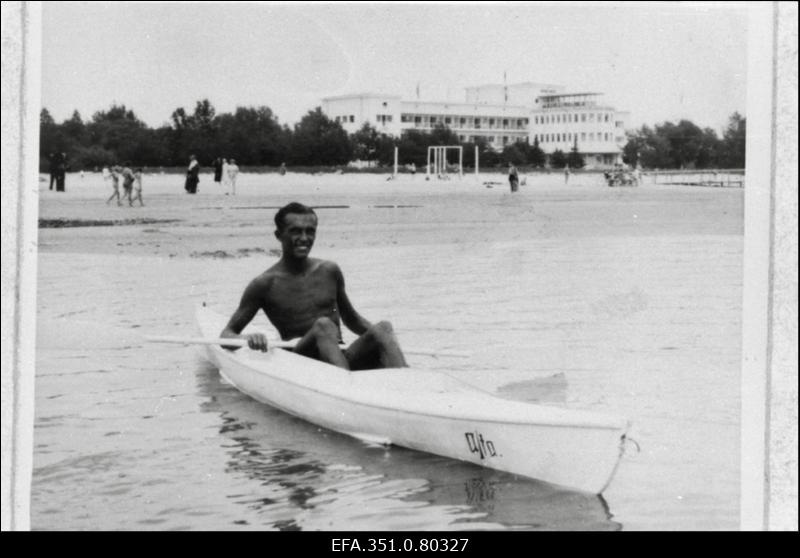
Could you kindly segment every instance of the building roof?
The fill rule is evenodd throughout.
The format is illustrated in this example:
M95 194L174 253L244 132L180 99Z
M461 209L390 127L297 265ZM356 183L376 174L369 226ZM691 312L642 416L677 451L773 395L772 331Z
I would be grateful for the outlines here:
M580 92L578 93L563 93L542 95L538 96L541 98L545 98L550 99L562 97L574 97L595 96L604 95L604 93L596 92Z
M423 105L428 104L443 105L447 107L469 107L485 109L490 109L494 108L499 109L516 109L530 111L531 107L523 105L514 105L502 103L498 104L486 104L470 102L435 101L415 100L400 100L403 105L416 104Z
M561 88L564 86L557 84L548 83L532 82L518 82L516 83L502 84L495 83L473 86L468 87L465 89L476 89L494 87L509 87L532 86L554 88Z
M357 93L347 94L332 96L323 97L322 99L323 101L330 100L336 100L354 98L378 98L401 99L401 96L397 95L389 94L385 94L370 92L364 92L362 93Z

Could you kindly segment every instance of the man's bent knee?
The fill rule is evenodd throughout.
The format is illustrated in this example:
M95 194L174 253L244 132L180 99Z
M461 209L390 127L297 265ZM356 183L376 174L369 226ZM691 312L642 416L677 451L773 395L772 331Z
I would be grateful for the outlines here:
M391 323L387 321L382 321L373 325L370 332L375 338L382 341L390 339L394 337L394 332L393 327Z
M339 333L338 327L334 321L326 317L322 317L315 321L312 330L318 335L329 337L334 337L338 339Z

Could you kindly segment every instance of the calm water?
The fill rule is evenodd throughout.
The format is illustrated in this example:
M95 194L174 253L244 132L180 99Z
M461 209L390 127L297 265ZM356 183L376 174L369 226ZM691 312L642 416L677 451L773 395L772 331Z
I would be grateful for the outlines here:
M370 529L382 530L539 529L625 530L737 529L739 508L739 373L741 270L741 235L662 234L597 238L498 238L489 242L394 244L389 247L317 247L316 256L338 260L345 273L350 297L366 318L392 320L404 347L471 351L470 360L415 358L411 362L439 369L507 398L614 413L633 420L632 439L614 479L602 497L561 490L531 480L401 448L378 447L316 427L251 400L225 383L194 347L143 343L141 334L193 335L193 303L204 299L221 312L232 312L246 283L275 259L266 253L228 259L119 256L79 253L40 253L34 473L31 504L33 529L256 529L279 530ZM132 241L145 234L131 226Z

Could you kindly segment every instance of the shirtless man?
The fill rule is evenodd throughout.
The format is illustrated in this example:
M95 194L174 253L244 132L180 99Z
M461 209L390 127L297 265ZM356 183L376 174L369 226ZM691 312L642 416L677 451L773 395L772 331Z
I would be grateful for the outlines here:
M245 326L251 321L259 309L263 310L284 340L300 338L293 350L299 354L351 370L402 367L408 366L389 322L372 324L355 311L345 291L345 284L342 272L336 263L308 257L315 239L318 219L313 209L294 202L280 209L275 216L276 229L275 235L282 245L282 257L278 262L256 278L246 287L239 306L219 336L226 338L246 338L251 349L266 351L268 347L266 336L260 333L240 335ZM359 336L348 348L341 348L341 322Z

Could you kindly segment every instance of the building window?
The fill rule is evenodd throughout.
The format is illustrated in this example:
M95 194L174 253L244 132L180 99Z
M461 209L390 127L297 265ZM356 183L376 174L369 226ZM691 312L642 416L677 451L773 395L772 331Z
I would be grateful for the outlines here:
M491 127L493 127L495 123L495 120L492 118L490 118L488 122L488 126ZM491 139L490 141L492 141Z
M534 120L537 125L539 124L539 118L537 115Z
M589 134L589 141L594 141L594 134L595 133L591 132Z
M355 122L355 117L354 115L350 115L349 117L349 121L352 123Z
M609 114L605 114L605 122L608 122L609 120Z
M340 122L340 117L338 116L335 117L335 122L338 123Z
M489 142L491 143L495 142L495 136L489 136L488 139Z
M475 118L474 124L474 128L479 129L481 126L481 119L479 118Z
M509 140L508 136L503 136L503 145L504 145L508 144L508 140Z
M464 126L466 122L466 118L462 118L464 117L460 118L460 125L463 126Z
M445 120L445 124L451 124L451 119L450 117L446 117Z
M584 113L582 114L581 115L581 122L585 122L586 120L586 114Z
M421 123L421 116L415 116L414 118L414 122L418 124Z
M586 139L586 134L587 133L583 132L579 135L581 136L581 141L585 141Z
M508 119L503 119L502 124L505 129L508 125Z

